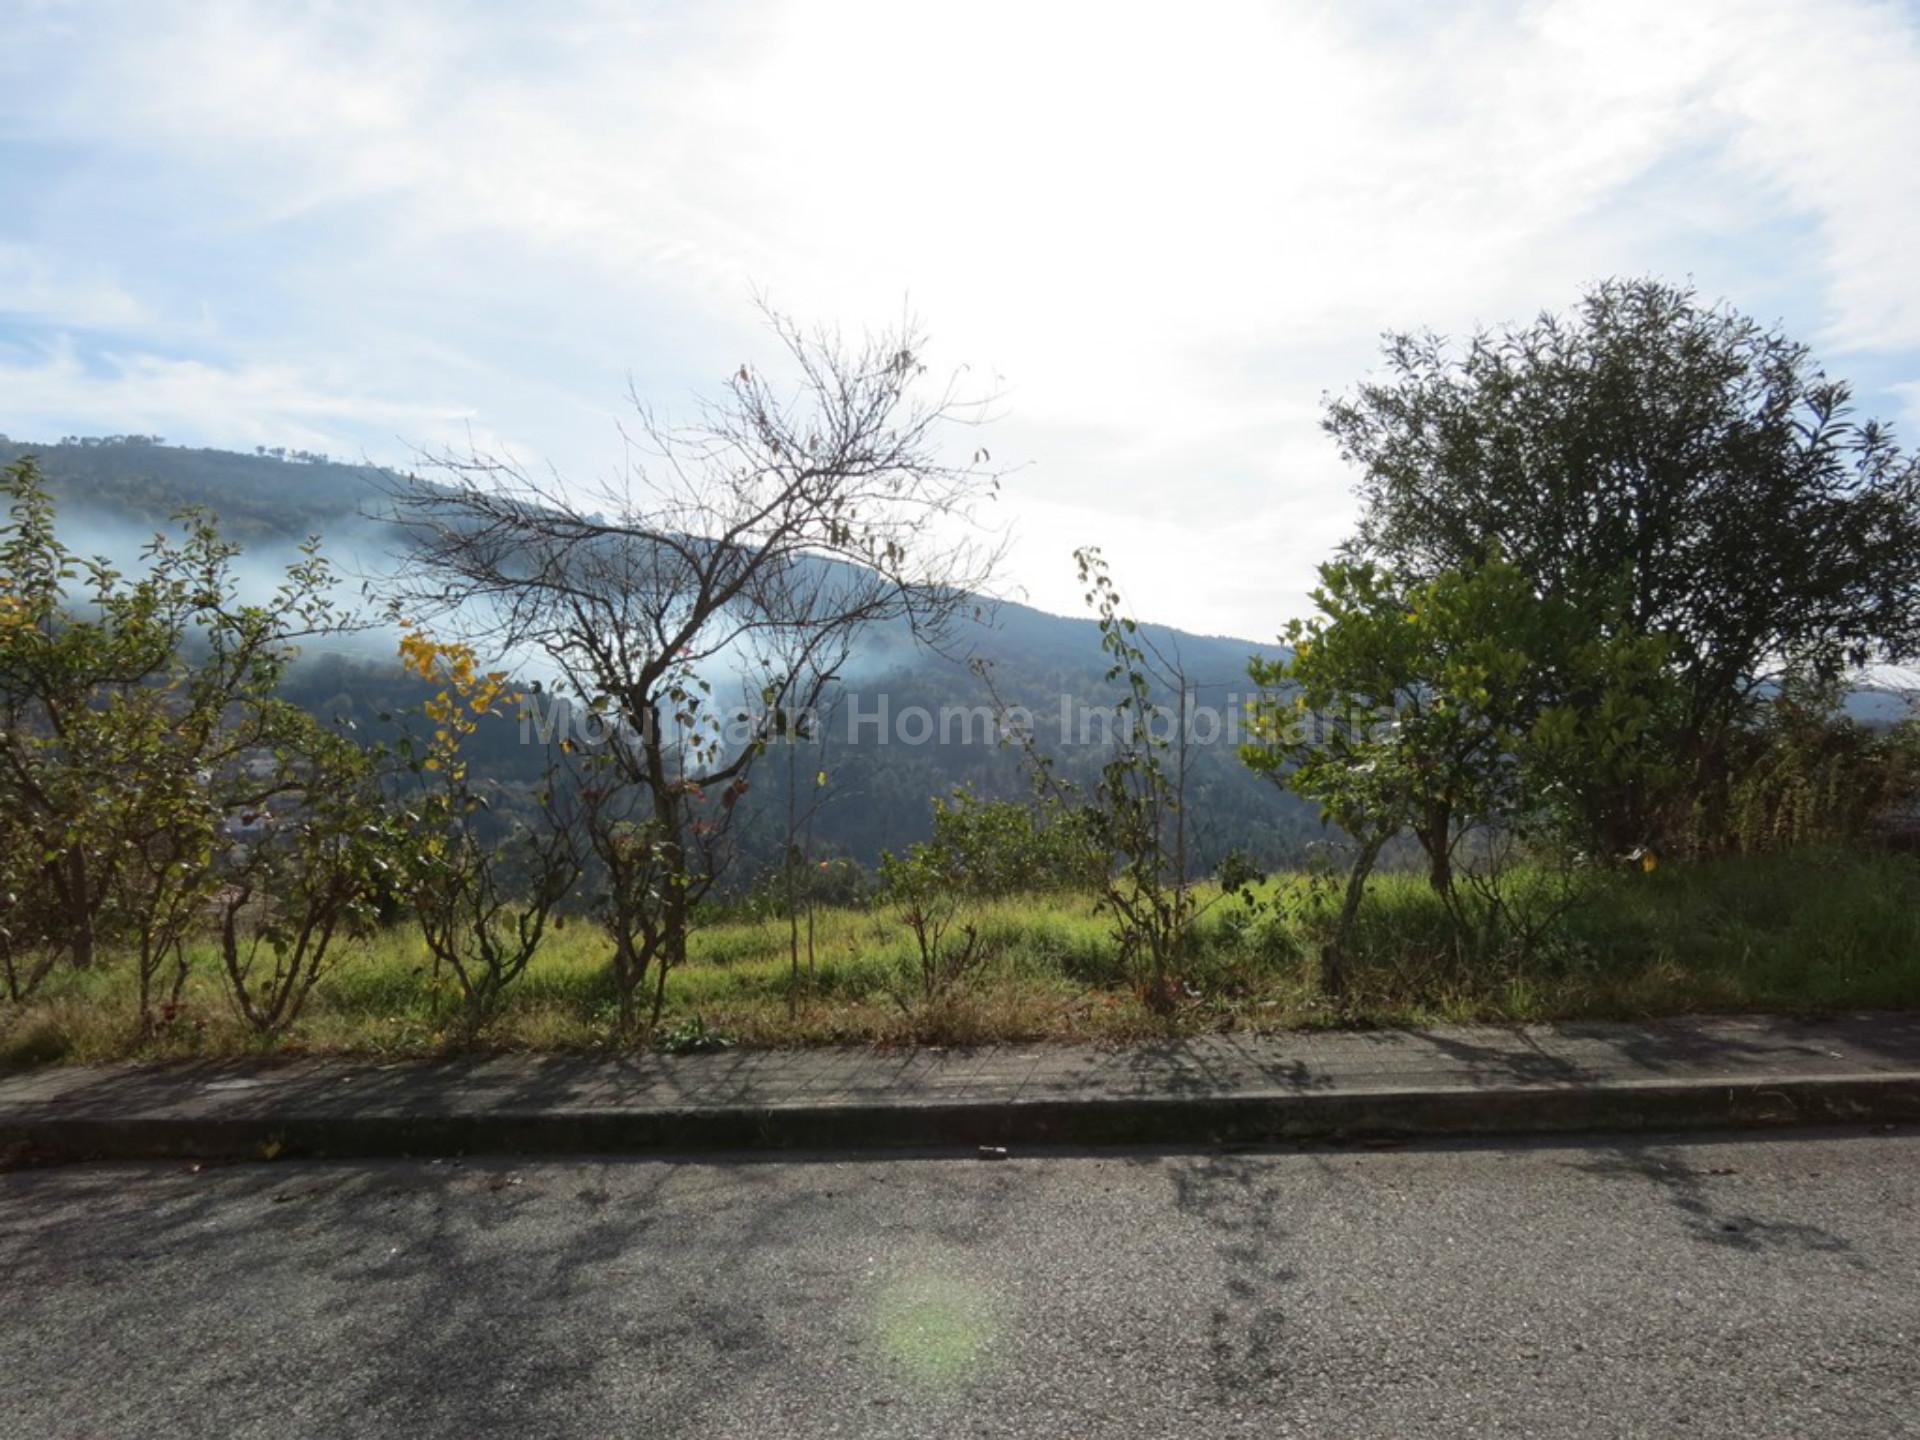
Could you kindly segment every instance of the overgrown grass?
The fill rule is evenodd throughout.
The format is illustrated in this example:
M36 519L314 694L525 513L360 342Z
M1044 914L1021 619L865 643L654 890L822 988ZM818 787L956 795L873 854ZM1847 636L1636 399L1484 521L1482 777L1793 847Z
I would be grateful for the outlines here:
M1260 913L1221 900L1201 919L1176 1014L1152 1015L1131 990L1109 923L1085 896L1051 895L982 902L962 912L983 934L987 959L969 985L933 1006L905 1006L913 940L891 911L835 909L816 914L811 965L803 951L799 992L792 993L785 919L715 922L693 936L688 963L669 976L664 1031L694 1020L745 1045L1013 1041L1136 1037L1226 1029L1639 1016L1710 1010L1809 1011L1920 1006L1920 859L1819 852L1722 860L1709 865L1602 877L1531 954L1456 955L1439 905L1417 875L1380 876L1362 912L1345 1011L1335 1014L1313 992L1313 964L1326 922L1326 901L1310 880L1290 876L1268 885ZM34 1063L256 1053L262 1048L232 1013L210 947L196 950L182 1006L155 1036L139 1039L128 967L109 962L86 974L60 970L28 1005L0 1007L0 1061ZM317 989L295 1030L272 1047L279 1052L429 1055L458 1043L457 995L411 927L398 927L355 947ZM502 1048L591 1049L618 1044L604 936L577 923L552 935L481 1043Z

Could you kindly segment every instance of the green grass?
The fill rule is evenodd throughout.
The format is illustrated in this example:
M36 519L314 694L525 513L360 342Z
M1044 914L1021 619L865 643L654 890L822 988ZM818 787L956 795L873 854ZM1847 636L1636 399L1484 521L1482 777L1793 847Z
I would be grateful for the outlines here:
M1920 1006L1920 859L1820 852L1743 858L1601 878L1529 956L1505 952L1463 961L1449 944L1442 911L1420 876L1382 875L1362 911L1346 1011L1335 1015L1313 992L1313 962L1326 926L1326 901L1302 876L1271 882L1264 897L1284 902L1256 916L1223 901L1201 919L1184 976L1186 997L1171 1018L1149 1013L1129 984L1107 920L1084 895L1032 896L970 904L961 917L979 927L988 957L969 985L934 1007L899 1005L914 955L911 936L889 910L824 910L816 914L814 956L789 1015L790 964L784 919L714 922L693 936L688 963L668 979L666 1027L694 1020L749 1045L1126 1038L1230 1029L1272 1030L1304 1026L1642 1016L1712 1010L1804 1011ZM157 1034L138 1039L131 975L111 961L84 975L61 969L27 1005L0 1005L0 1062L36 1063L257 1053L262 1047L232 1014L211 947L198 947L181 1009ZM456 995L443 976L438 987L419 933L401 926L354 946L317 989L295 1030L271 1047L281 1052L430 1055L460 1043ZM605 936L576 923L552 935L481 1043L504 1048L591 1049L618 1044Z

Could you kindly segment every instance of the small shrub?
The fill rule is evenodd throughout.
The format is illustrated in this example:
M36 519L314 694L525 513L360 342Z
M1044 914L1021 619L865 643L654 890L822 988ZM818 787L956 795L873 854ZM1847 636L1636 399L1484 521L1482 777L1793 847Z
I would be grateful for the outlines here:
M973 919L960 920L960 893L954 885L950 857L928 847L915 846L904 859L883 853L880 870L883 889L914 942L914 951L905 977L913 989L912 999L896 989L895 998L904 1009L936 1003L970 978L988 953L978 924Z

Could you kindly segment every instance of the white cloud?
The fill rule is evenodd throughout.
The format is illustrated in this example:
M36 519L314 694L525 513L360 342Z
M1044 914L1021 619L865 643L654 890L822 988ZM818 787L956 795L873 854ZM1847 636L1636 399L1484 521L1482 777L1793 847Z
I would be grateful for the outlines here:
M1012 415L993 448L1029 462L1009 491L1025 533L1014 578L1045 604L1075 603L1067 550L1103 542L1145 611L1203 628L1270 634L1349 521L1345 476L1317 427L1318 394L1360 377L1382 327L1427 324L1452 332L1570 302L1586 280L1650 268L1787 318L1844 370L1847 353L1920 356L1920 272L1904 255L1920 217L1920 174L1904 162L1920 123L1920 26L1911 10L1870 0L1559 0L1438 10L1323 4L913 6L767 3L647 13L608 3L482 13L460 6L138 5L91 26L56 8L23 29L14 62L58 77L5 122L24 141L120 158L120 188L88 210L69 179L43 224L80 235L102 206L145 206L168 230L174 256L212 245L253 265L254 285L193 282L193 316L238 361L209 370L178 359L62 372L61 404L92 405L104 428L135 428L116 406L189 407L152 428L221 423L223 435L287 424L433 440L456 410L580 469L608 464L623 367L670 402L746 357L745 298L756 285L802 316L885 320L910 296L952 358L1007 377ZM186 284L133 230L107 270L137 296ZM52 318L65 292L46 280L33 314Z
M220 365L140 353L103 355L96 364L85 362L70 342L62 342L34 354L0 352L0 393L5 395L7 425L18 438L47 439L76 430L86 434L90 417L112 417L112 431L194 437L242 449L261 443L328 452L347 459L359 456L359 437L372 428L421 437L423 443L465 443L471 418L454 409L384 400L352 391L345 376L314 375L286 365ZM499 438L482 430L475 438L479 444L500 444Z
M0 318L48 322L75 328L123 329L147 323L149 312L113 279L105 275L78 275L68 271L39 249L0 239Z

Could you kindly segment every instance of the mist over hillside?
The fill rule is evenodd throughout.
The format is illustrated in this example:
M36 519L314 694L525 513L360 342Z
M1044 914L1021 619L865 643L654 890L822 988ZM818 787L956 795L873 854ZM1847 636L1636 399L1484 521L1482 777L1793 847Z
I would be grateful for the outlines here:
M813 823L814 846L868 863L927 834L931 800L963 785L994 799L1026 793L1018 757L986 733L988 693L967 662L986 660L1001 698L1031 713L1035 733L1067 781L1091 785L1106 757L1103 713L1117 699L1095 622L1003 601L983 603L946 654L932 654L895 627L869 630L826 705L815 741L776 751L758 768L742 871L770 864L779 851L788 766L810 786L823 770L829 777L828 797ZM188 505L206 509L244 550L242 580L267 595L304 539L316 535L345 578L342 598L359 602L363 582L376 602L404 539L381 519L396 472L309 455L182 448L135 436L36 444L0 437L0 464L34 454L56 501L62 538L77 551L132 567L142 547ZM1146 639L1182 664L1198 688L1190 803L1201 865L1237 849L1268 865L1297 860L1321 829L1305 804L1245 770L1234 751L1250 655L1277 653L1275 646L1142 624ZM311 644L288 682L288 694L309 709L350 722L369 738L388 732L426 692L394 662L393 631L380 627ZM528 790L538 780L543 750L526 726L497 720L476 737L475 764L507 792Z

